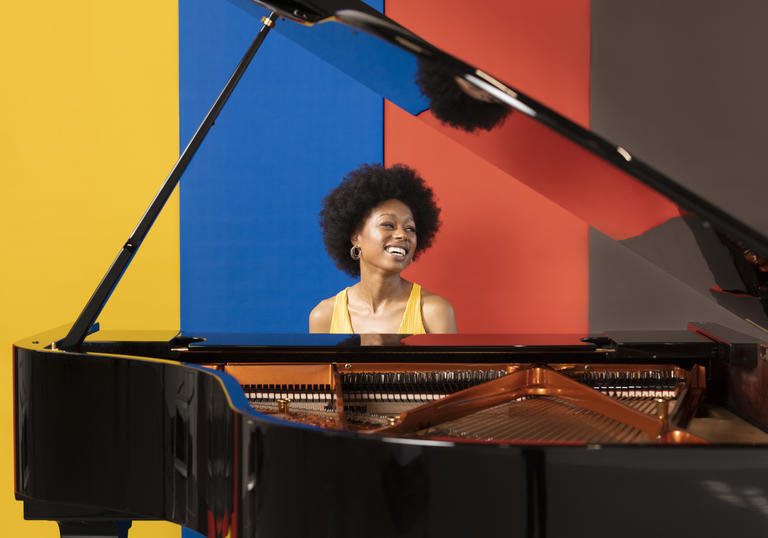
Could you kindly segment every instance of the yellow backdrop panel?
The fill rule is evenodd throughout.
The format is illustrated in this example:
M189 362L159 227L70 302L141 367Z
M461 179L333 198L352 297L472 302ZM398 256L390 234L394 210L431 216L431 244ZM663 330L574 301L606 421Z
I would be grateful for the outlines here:
M59 536L55 523L23 522L21 504L13 499L11 384L11 343L23 337L73 321L142 214L178 155L178 26L177 3L140 0L130 2L39 0L7 3L0 18L0 52L3 70L0 88L0 180L2 187L0 202L0 355L3 365L0 378L0 419L0 505L3 536L48 537ZM101 316L102 328L175 329L179 325L178 198L173 196ZM136 523L131 537L179 537L180 527L166 523Z

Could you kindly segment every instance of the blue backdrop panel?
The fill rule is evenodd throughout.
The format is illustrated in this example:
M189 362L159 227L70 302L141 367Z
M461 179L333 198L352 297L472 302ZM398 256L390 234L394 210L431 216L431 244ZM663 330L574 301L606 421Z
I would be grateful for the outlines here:
M281 34L308 49L313 53L412 114L416 115L430 107L429 99L422 94L416 80L418 69L417 58L411 53L380 39L342 24L321 24L310 27L297 24L282 25L278 30Z
M329 297L352 281L337 269L324 251L317 216L322 198L350 170L365 162L382 162L383 143L382 99L376 94L272 30L181 181L181 327L184 332L234 332L239 333L306 332L308 311L321 299ZM186 0L180 4L180 114L182 146L186 144L261 25L258 20L223 0Z

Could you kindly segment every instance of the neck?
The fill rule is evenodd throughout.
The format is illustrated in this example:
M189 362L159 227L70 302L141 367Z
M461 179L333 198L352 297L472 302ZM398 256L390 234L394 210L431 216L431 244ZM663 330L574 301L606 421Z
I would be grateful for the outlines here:
M385 273L379 270L371 269L367 268L364 264L361 264L361 279L359 283L354 286L357 292L358 298L367 303L371 307L371 312L376 313L381 307L385 306L389 303L399 301L410 291L410 283L402 278L399 273Z

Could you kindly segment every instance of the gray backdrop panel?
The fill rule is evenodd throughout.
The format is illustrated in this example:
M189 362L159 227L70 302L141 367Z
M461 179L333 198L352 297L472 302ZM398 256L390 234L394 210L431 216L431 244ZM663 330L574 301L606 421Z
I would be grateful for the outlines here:
M763 162L768 121L768 70L764 69L768 40L768 3L756 0L717 1L683 0L672 2L656 0L593 0L590 121L592 130L614 142L762 232L768 234L768 183ZM621 327L680 329L689 321L716 321L741 331L765 337L763 333L736 318L703 295L698 294L593 229L590 238L590 331Z

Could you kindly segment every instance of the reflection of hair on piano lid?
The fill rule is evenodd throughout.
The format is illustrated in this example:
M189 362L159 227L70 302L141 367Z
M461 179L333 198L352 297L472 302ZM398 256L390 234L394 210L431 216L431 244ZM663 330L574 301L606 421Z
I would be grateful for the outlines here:
M480 129L488 131L501 124L510 112L508 107L483 90L458 77L452 76L433 61L418 58L418 70L415 76L415 80L419 87L422 94L430 100L430 108L432 112L442 123L470 132Z

